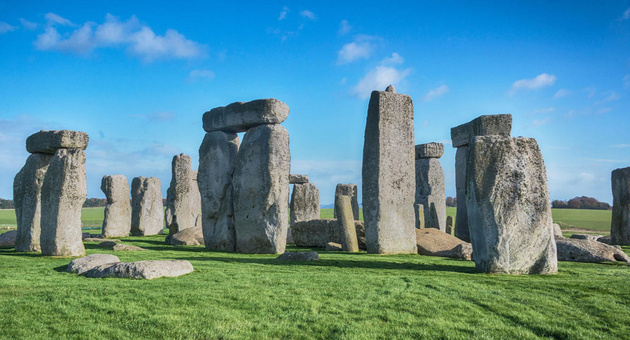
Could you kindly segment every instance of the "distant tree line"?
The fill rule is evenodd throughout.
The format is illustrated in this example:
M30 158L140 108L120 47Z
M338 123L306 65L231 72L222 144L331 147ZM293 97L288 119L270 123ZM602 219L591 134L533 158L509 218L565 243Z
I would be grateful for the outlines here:
M10 200L0 199L0 209L14 209L14 205L12 200Z
M552 200L552 208L573 209L587 209L604 210L608 210L612 208L607 202L601 202L596 199L592 197L581 196L573 198L567 201L557 200Z
M457 207L457 198L449 197L447 197L446 200L446 206L449 207Z

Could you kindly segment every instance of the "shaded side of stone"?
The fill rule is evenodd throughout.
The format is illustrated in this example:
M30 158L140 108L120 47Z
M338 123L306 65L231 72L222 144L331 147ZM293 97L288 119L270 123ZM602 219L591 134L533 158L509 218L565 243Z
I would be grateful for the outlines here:
M466 194L466 174L467 160L468 146L457 147L455 164L456 182L456 191L457 203L455 227L455 236L465 241L470 242L470 235L468 223L468 218Z
M613 170L611 176L613 199L613 207L611 223L611 241L613 244L626 245L630 245L630 167Z
M359 220L360 218L359 212L360 213L358 201L357 186L356 184L340 184L342 183L336 185L333 217L337 219L338 213L339 197L342 195L349 196L351 199L353 214L355 220Z
M424 219L426 228L434 228L442 231L446 231L446 202L445 187L444 172L439 160L435 158L424 158L415 160L416 181L415 204L419 204L423 205L424 210Z

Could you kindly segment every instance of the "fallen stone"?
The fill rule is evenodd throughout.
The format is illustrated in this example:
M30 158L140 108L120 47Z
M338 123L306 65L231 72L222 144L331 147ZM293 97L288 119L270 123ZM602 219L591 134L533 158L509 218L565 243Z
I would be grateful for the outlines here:
M0 234L0 247L7 247L14 246L16 245L16 241L18 234L17 230L12 230L4 233Z
M217 107L203 114L203 129L207 132L217 131L232 132L244 132L253 127L266 124L280 124L289 116L289 107L284 103L276 99L260 99L247 102L236 102L224 107Z
M438 158L438 159L442 157L444 152L444 146L442 143L438 143L432 142L434 143L428 143L415 145L415 160L421 159L428 158Z
M83 239L84 244L86 242L99 242L99 243L104 242L103 240L105 239L101 238L97 238L88 237ZM118 239L108 239L108 241L115 242L113 243L120 242L122 241Z
M423 205L424 220L426 228L434 228L442 231L446 231L446 200L444 172L438 158L424 158L415 160L415 178L416 182L415 199L415 204L419 204Z
M319 257L318 253L313 251L308 251L310 252L285 252L276 258L277 261L319 261Z
M182 153L173 157L172 164L172 178L167 192L166 207L164 214L164 219L169 230L169 235L173 235L183 230L190 228L201 227L201 221L200 217L201 211L201 199L199 194L195 187L197 183L193 178L193 171L191 168L191 157Z
M611 241L613 244L624 245L630 245L630 167L622 168L612 171L611 176L613 199L613 204L611 224Z
M99 278L112 277L138 279L147 279L149 280L161 277L175 277L187 274L193 272L193 266L189 261L181 260L148 260L150 261L124 262L105 264L93 268L85 272L85 276L91 278Z
M70 262L70 263L67 267L66 271L71 273L75 273L80 275L98 266L103 265L116 263L121 262L117 256L108 254L93 254L87 256L76 259Z
M291 195L290 206L290 226L297 222L315 219L320 219L320 197L318 188L312 183L306 183L302 184L295 184Z
M428 228L424 229L416 229L416 241L418 250L418 254L423 255L432 256L449 257L470 260L472 252L472 247L470 244L455 237L439 230L432 228Z
M512 114L498 114L496 115L483 115L478 117L467 123L458 126L451 129L451 138L453 147L459 147L469 145L472 137L479 136L500 136L509 137L511 133L512 123Z
M569 237L572 239L578 239L595 240L595 242L598 238L603 237L602 235L598 235L582 234L573 234Z
M564 237L560 228L559 224L554 223L553 225L554 237L556 238L560 238Z
M597 241L605 244L612 245L612 243L613 245L610 234L606 236L602 236L597 239Z
M109 248L113 248L117 243L114 241L102 241L97 245L98 247Z
M115 244L112 249L115 251L147 251L148 249L143 248L136 246L124 244L117 243L119 244Z
M50 131L42 130L29 136L26 141L26 148L29 153L41 153L54 154L59 149L79 149L84 150L88 147L89 138L88 134L84 132L67 130L62 130Z
M617 261L630 262L630 258L620 249L594 240L584 239L561 238L556 240L558 261L585 262L594 262Z
M197 227L195 228L191 228L185 229L173 235L170 240L170 244L177 246L195 246L204 245L204 237L203 232L201 227Z
M358 185L350 183L351 184L337 184L335 192L335 196L333 216L335 218L337 218L338 214L339 197L343 195L351 197L351 201L352 207L354 220L360 220L360 213L358 201L357 186Z
M113 237L125 237L129 236L131 228L131 211L129 183L124 175L107 175L102 178L101 189L104 193L107 199L107 204L104 211L104 218L102 226L102 232L104 236L108 238Z
M356 233L356 229L352 212L352 206L350 197L345 195L340 197L339 213L338 218L338 225L340 228L341 241L342 247L344 251L353 252L358 252L359 250L357 237Z
M458 245L451 250L450 255L446 255L449 257L456 258L464 260L472 260L473 249L471 244L469 243L463 243Z
M135 236L157 235L163 228L164 224L164 213L162 201L162 196L160 184L160 179L153 177L149 178L143 177L135 177L132 181L131 193L132 199L132 213L131 234Z
M309 183L309 179L308 175L294 174L290 174L289 177L289 184L302 184Z
M328 242L326 245L325 250L328 251L342 251L343 249L342 245L338 243L332 242Z

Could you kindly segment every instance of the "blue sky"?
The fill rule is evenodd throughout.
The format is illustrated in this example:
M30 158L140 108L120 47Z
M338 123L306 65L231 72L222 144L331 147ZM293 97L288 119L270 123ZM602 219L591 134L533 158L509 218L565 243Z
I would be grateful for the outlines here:
M450 146L450 128L484 114L513 113L513 135L537 138L545 160L552 199L566 199L583 194L611 203L610 173L613 169L630 166L630 4L626 1L471 1L345 2L297 1L215 2L113 1L86 3L82 1L46 2L0 0L0 198L11 198L13 178L26 161L25 137L41 129L67 129L85 131L91 136L87 154L88 197L105 197L100 190L100 179L107 174L160 177L164 196L170 181L171 157L182 152L193 156L193 168L198 167L198 149L204 135L200 118L205 111L234 102L273 97L286 102L292 111L283 125L289 130L293 173L305 173L320 189L322 205L332 203L336 183L361 183L362 148L369 93L392 84L415 101L415 143L444 142L446 151L441 160L445 172L447 196L455 196L454 177L455 150Z

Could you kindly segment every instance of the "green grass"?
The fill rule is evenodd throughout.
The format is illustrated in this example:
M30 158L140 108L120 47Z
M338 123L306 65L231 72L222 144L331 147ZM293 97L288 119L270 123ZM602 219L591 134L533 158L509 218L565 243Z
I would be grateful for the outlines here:
M574 226L578 228L588 229L596 231L600 231L610 233L612 212L611 210L594 210L572 209L552 209L553 218L554 222L559 223L563 229L569 228L570 226Z

